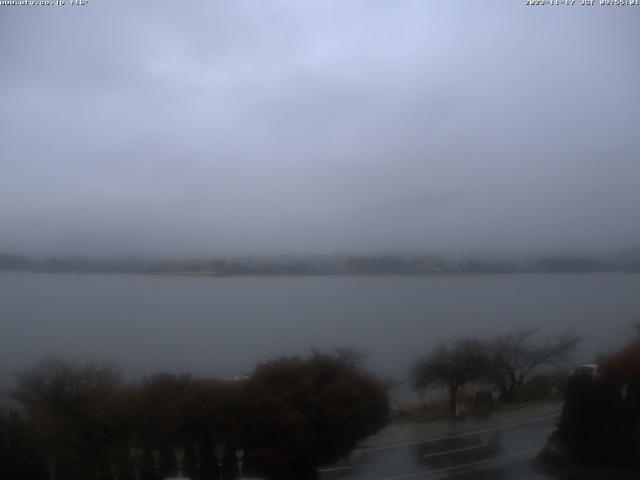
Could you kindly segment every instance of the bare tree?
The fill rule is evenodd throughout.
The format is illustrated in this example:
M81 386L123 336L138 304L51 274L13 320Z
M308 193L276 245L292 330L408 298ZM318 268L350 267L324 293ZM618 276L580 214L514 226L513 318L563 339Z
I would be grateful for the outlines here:
M536 338L539 328L530 326L525 326L498 337L489 344L489 352L491 363L489 380L499 389L502 399L508 403L513 402L517 393L523 385L527 377L535 370L543 366L557 365L566 360L574 351L580 340L578 336L568 334L552 337Z
M415 363L411 372L414 388L421 391L434 387L446 387L450 395L450 405L451 413L455 414L457 410L457 400L460 389L467 384L480 381L487 376L489 365L489 360L484 342L471 338L457 341L450 346L441 344L430 354Z
M338 358L343 362L348 365L352 367L362 367L366 360L371 356L369 352L365 350L360 349L354 346L337 346L333 348L333 350Z

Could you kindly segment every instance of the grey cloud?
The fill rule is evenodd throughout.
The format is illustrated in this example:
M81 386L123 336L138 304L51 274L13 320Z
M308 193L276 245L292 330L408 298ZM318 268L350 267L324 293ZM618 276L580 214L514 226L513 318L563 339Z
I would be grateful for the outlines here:
M528 8L502 2L435 4L424 2L229 2L201 3L97 1L83 8L3 8L0 19L2 77L0 151L0 249L39 253L207 255L234 253L331 253L343 251L390 251L539 250L553 248L617 249L640 242L640 222L633 210L640 200L638 146L640 64L637 59L638 8Z

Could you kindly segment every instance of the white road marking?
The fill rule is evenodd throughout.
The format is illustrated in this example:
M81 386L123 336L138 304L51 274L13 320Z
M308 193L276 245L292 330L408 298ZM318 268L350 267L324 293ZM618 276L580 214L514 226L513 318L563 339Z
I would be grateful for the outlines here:
M423 455L422 459L423 458L429 458L455 453L472 450L475 449L485 447L489 445L488 443L482 443L480 444L479 444L462 448L445 451L429 454Z
M320 473L332 472L339 471L349 470L353 467L350 465L346 466L336 467L333 467L320 469L316 470Z
M560 413L538 417L524 421L508 424L500 425L495 427L456 434L441 437L433 439L403 443L379 447L365 448L360 449L361 452L365 453L406 447L436 442L449 439L462 437L481 433L485 433L518 426L539 422L560 416Z
M378 480L401 480L429 475L435 475L461 469L497 462L539 451L539 449L530 449L509 454L480 461L440 469L423 471L411 474L402 475L400 476L388 477Z

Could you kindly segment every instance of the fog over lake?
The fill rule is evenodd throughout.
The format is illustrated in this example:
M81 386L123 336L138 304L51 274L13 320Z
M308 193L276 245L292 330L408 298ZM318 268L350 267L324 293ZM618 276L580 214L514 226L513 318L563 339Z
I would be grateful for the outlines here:
M129 275L0 273L0 382L5 385L13 380L12 375L46 353L68 357L113 361L133 376L161 370L227 377L249 373L257 360L350 344L372 353L366 365L378 374L405 377L412 361L440 341L449 341L462 336L490 336L522 324L538 324L547 335L571 331L584 337L574 363L591 361L595 355L621 345L635 334L631 326L640 313L640 276L630 274L608 273L576 275L572 274L403 276L233 277L214 278Z
M0 252L40 256L97 256L206 257L246 255L429 254L464 256L471 253L527 255L561 251L579 255L624 250L640 243L638 137L640 90L638 7L526 7L522 1L445 2L364 0L203 2L187 7L176 1L92 1L83 8L3 8L0 18L1 62L5 88L0 90Z
M141 273L139 258L168 263L190 259L270 258L276 264L283 258L440 257L458 265L468 259L497 264L561 258L594 269L640 270L640 169L639 8L580 4L543 8L495 0L480 2L371 1L367 0L201 2L187 6L175 1L91 1L80 7L72 2L52 8L4 5L0 18L0 60L5 88L0 90L0 243L0 269L47 271L115 271L109 260ZM621 345L636 333L631 326L640 319L640 281L632 274L423 276L209 277L0 272L0 383L10 383L13 374L45 354L116 362L131 376L160 370L229 376L246 373L261 359L349 345L371 352L367 367L384 375L405 376L412 360L437 344L465 336L494 336L526 324L540 325L542 335L571 332L584 338L576 363ZM205 262L197 272L234 274ZM365 267L358 271L336 270L340 273L381 273Z

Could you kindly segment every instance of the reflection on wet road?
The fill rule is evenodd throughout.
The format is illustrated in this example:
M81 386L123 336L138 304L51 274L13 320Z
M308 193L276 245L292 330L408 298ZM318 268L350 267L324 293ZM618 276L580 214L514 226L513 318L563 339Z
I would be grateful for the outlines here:
M349 466L328 468L321 471L320 479L351 480L394 480L453 477L463 479L509 479L538 480L554 478L533 466L532 461L543 447L547 439L557 422L559 415L549 415L512 424L443 437L422 442L408 443L376 448L356 450L351 454Z

